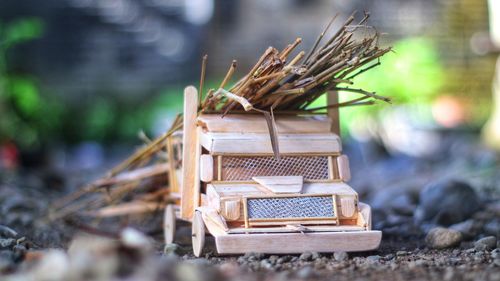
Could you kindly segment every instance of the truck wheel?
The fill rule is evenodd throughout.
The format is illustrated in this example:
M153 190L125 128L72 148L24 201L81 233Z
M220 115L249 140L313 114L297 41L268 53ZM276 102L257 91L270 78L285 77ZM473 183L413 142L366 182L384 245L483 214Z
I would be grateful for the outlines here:
M201 254L204 246L205 240L205 228L201 213L200 211L196 211L193 218L192 225L192 242L193 252L196 257L200 257Z
M174 205L170 204L165 207L164 214L164 236L165 242L166 244L170 244L174 242L174 240L176 229L176 216L175 212Z

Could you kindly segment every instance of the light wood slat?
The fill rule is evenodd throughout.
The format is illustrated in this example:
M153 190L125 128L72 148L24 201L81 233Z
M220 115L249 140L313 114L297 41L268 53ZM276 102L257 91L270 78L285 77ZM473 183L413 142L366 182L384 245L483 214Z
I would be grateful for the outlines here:
M375 250L380 244L382 235L381 231L350 231L348 232L328 232L294 233L250 234L237 234L215 235L217 250L218 254L233 254L255 252L273 254L284 254L301 253L306 251L325 252L346 251L351 252Z
M267 176L261 177L256 177L251 178L274 193L300 193L302 189L303 183L303 176Z
M198 124L208 131L213 132L252 133L268 133L268 128L265 120L262 115L227 114L223 119L219 114L205 114L198 117ZM280 134L285 133L325 133L330 131L331 125L331 121L325 116L280 116L276 115L275 117L277 129Z
M201 145L213 154L252 154L273 153L270 137L268 133L259 134L253 133L209 133L203 132L200 137ZM284 154L291 153L297 154L318 153L338 153L341 151L340 140L337 135L330 133L325 134L278 134L278 140L280 149L280 153Z
M190 220L199 199L194 197L199 197L199 190L197 191L199 184L198 180L199 174L197 170L198 165L197 157L199 148L197 146L197 130L196 123L198 103L198 96L196 88L192 86L187 86L184 91L184 104L183 127L183 157L182 174L181 205L181 217L186 220Z

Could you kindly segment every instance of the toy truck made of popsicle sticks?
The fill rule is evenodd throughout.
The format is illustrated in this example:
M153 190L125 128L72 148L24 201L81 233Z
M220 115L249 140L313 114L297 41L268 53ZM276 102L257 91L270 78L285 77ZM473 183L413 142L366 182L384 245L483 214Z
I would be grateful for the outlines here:
M214 238L218 254L240 254L250 252L282 254L306 252L363 251L377 249L383 233L371 229L371 211L369 206L358 201L358 194L346 183L350 178L348 159L343 155L339 136L331 131L332 121L326 116L311 116L303 117L288 115L276 116L280 155L280 160L274 157L268 130L264 116L255 114L230 114L222 118L220 114L197 114L198 102L197 90L193 87L187 87L184 93L184 118L183 129L168 140L170 171L169 181L172 195L177 195L177 203L165 207L164 229L166 244L174 241L176 218L192 222L192 243L194 254L200 257L205 241L206 230Z

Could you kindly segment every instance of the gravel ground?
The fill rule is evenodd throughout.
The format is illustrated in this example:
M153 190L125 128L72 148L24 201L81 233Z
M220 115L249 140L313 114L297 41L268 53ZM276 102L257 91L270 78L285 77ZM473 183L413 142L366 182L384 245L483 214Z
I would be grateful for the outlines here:
M238 256L216 256L209 238L205 258L196 258L190 254L188 227L178 227L177 244L164 246L161 242L161 233L147 236L134 229L126 228L114 239L78 234L75 229L62 223L48 223L43 217L51 201L67 192L68 180L53 172L21 172L0 174L0 280L332 280L500 280L500 199L500 162L497 154L484 148L472 137L443 137L441 150L436 153L440 157L413 158L402 156L388 156L382 149L371 144L357 144L346 148L353 166L353 186L358 190L362 199L372 205L374 228L382 230L384 234L381 246L377 251L358 253L303 253L299 255L265 255L254 253ZM372 156L359 157L358 151L366 150L368 145Z

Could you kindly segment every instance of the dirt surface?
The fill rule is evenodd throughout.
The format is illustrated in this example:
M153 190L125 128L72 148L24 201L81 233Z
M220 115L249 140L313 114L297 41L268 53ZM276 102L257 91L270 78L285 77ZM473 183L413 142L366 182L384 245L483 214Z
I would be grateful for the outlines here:
M359 144L348 146L346 152L351 158L353 177L351 185L359 191L361 199L372 205L374 228L382 230L384 234L382 244L377 251L358 253L304 253L296 255L264 255L256 253L220 257L214 254L213 243L208 240L204 258L195 258L190 252L190 231L188 226L178 228L175 244L163 246L161 232L153 227L143 232L128 228L116 233L113 239L81 234L83 229L61 222L49 222L46 218L46 211L54 199L70 191L71 179L58 173L45 170L2 172L0 178L0 280L306 280L500 280L500 253L498 240L500 232L500 163L498 154L482 147L475 138L443 135L441 147L434 157L413 158L405 156L390 156L380 147L373 144ZM154 226L161 226L161 220L148 222ZM359 152L366 149L370 151L370 158Z

